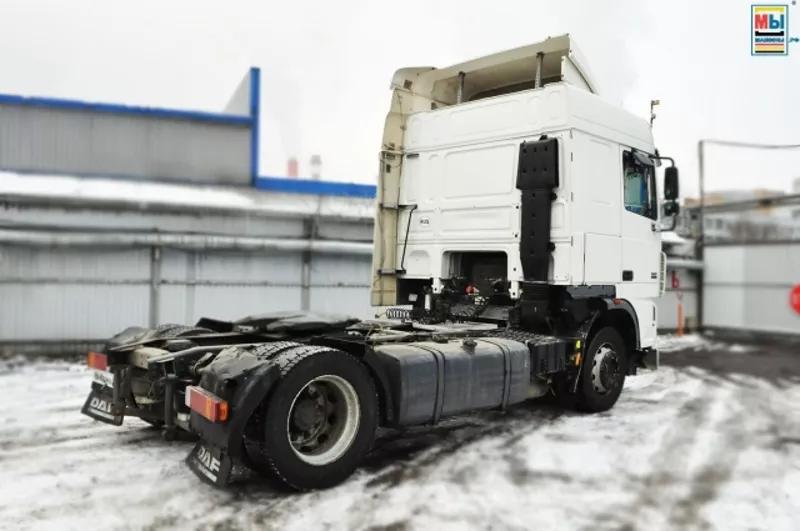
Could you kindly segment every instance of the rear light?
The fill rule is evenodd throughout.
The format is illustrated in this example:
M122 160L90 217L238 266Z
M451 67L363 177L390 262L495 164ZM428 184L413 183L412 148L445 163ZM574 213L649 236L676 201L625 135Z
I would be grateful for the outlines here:
M98 370L103 371L107 370L108 366L108 360L107 355L93 352L89 352L87 356L87 362L88 366L94 369Z
M229 410L227 402L197 386L188 386L186 389L186 403L189 408L212 422L226 422Z

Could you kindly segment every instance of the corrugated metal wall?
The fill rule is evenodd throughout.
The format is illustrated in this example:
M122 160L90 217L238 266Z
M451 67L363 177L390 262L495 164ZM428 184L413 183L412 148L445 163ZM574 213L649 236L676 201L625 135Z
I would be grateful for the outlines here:
M114 182L111 197L99 195L110 183L92 179L76 181L54 178L62 189L47 190L47 194L0 193L0 347L30 351L63 352L65 346L100 342L130 325L150 326L168 322L192 324L204 316L228 320L276 310L304 310L343 313L363 318L376 314L369 304L373 202L369 199L279 193L233 188L200 189L192 186L129 183L130 195ZM154 200L168 190L175 195L174 202ZM79 188L84 197L65 193ZM64 235L77 235L81 238L63 240ZM27 176L33 183L38 177Z
M203 316L225 319L237 319L247 315L280 310L301 310L304 288L310 291L310 310L351 314L361 318L373 316L375 311L369 306L369 270L371 263L368 256L312 255L310 283L303 285L303 256L299 253L273 253L131 249L103 249L35 248L20 246L3 246L0 253L0 341L8 343L35 343L102 340L130 325L146 326L166 322L193 323Z
M369 283L371 279L371 268L372 264L370 256L352 256L339 255L335 256L317 256L312 259L310 275L311 282L310 299L310 309L322 312L350 314L362 318L370 318L375 316L376 311L370 304Z
M746 331L800 334L800 315L793 311L789 302L791 288L800 283L800 242L777 242L773 243L708 245L705 250L705 269L703 321L705 327L735 329Z
M4 341L96 340L107 337L109 331L120 330L132 324L146 324L148 320L150 255L149 251L127 249L99 250L89 253L80 250L35 248L4 246L0 250L0 338Z
M6 104L0 104L0 169L61 174L114 175L173 180L185 180L204 183L249 184L251 180L250 161L251 127L248 119L206 121L143 115L124 114Z

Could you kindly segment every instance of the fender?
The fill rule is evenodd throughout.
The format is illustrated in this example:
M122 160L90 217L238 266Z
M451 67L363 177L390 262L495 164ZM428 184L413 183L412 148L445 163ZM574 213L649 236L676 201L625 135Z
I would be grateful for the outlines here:
M576 370L571 371L572 383L570 390L572 394L577 393L577 388L586 355L586 350L588 347L588 338L591 330L596 320L601 313L600 311L593 311L589 317L581 324L577 331L577 336L580 341L580 348L576 350L580 355L580 362L578 365Z
M576 393L579 379L578 376L581 372L586 355L586 348L588 348L588 339L592 329L596 321L605 311L602 310L598 311L594 311L580 326L577 331L577 336L581 343L579 351L581 355L579 366L573 376L573 380L571 388L572 393ZM635 329L635 344L637 351L640 347L639 332L639 324L637 315L634 308L626 299L617 299L605 298L601 299L606 305L606 311L626 311L631 318Z
M384 366L377 355L371 347L366 347L362 360L369 369L372 374L379 389L380 394L383 398L383 407L382 415L387 426L392 426L397 418L394 406L395 401L389 383L388 377Z
M242 447L240 443L243 437L246 425L258 406L265 400L270 390L280 378L280 368L268 362L264 362L252 372L250 381L237 395L232 408L232 413L229 421L226 445L229 455L234 458L240 458L242 453Z
M640 331L638 317L634 308L626 299L612 299L608 298L606 299L602 299L606 304L608 310L621 311L626 311L633 320L635 332L635 349L639 350L641 346L640 343Z
M284 350L298 346L298 343L281 342L274 344L275 348L269 357L255 356L249 350L237 349L223 352L202 370L200 386L228 402L230 408L228 421L224 423L212 423L192 410L190 420L191 429L203 439L224 450L227 455L237 459L242 457L241 442L245 427L257 407L261 404L280 377L280 368L270 361L273 356Z

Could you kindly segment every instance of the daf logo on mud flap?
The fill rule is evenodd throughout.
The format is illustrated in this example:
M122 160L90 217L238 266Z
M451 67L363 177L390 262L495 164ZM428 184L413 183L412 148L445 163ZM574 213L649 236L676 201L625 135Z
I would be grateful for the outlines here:
M212 456L210 452L206 450L203 446L200 446L197 455L197 460L207 469L212 472L218 472L220 467L220 461Z
M111 403L96 397L92 397L90 404L90 408L107 413L108 414L112 414L112 407Z

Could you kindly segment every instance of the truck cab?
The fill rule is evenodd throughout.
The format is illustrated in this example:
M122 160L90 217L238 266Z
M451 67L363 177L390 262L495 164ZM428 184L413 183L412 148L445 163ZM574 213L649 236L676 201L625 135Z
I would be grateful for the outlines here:
M656 170L661 164L649 122L606 100L571 36L564 35L445 68L417 67L398 69L393 78L391 103L384 130L379 177L373 260L372 305L406 305L430 311L445 296L453 303L453 291L493 298L495 322L515 320L534 330L554 333L553 324L576 300L605 301L627 313L627 334L638 352L655 348L658 298L665 288L665 257L661 250L662 211ZM667 212L677 213L677 169L668 168Z

